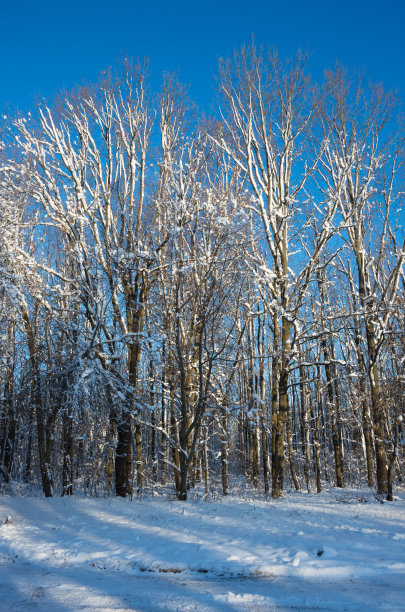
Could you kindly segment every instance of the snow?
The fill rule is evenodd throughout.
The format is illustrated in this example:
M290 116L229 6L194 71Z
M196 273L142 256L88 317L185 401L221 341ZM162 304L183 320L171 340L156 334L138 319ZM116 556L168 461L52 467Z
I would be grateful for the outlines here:
M380 503L370 491L350 489L342 490L332 489L321 494L291 493L284 499L274 501L229 497L206 501L197 498L182 502L160 497L126 500L121 499L59 498L0 496L0 610L146 610L364 610L405 611L403 588L405 581L405 492L392 503Z

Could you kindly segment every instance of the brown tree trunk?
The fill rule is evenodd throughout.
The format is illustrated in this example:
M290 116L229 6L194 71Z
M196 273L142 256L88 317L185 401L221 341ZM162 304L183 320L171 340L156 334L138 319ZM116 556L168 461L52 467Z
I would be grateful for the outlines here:
M266 411L265 388L264 365L264 357L260 363L260 387L261 409L260 421L261 435L262 467L263 465L264 494L267 496L269 492L269 468L268 459L267 436L267 424Z
M117 443L115 461L115 475L116 495L121 497L132 496L132 417L128 409L123 413L117 425Z
M318 368L317 393L317 411L316 416L312 407L312 418L315 419L314 444L315 455L316 469L316 475L317 493L320 493L322 490L321 467L320 452L320 429L322 417L322 403L321 380L320 373Z
M311 462L310 457L310 445L309 414L307 392L307 385L305 382L305 372L304 368L300 363L299 367L300 379L300 397L301 411L302 433L302 439L304 459L304 474L307 491L309 494L311 490L311 481L310 466Z
M174 386L173 382L170 382L170 391L171 401L170 406L171 428L171 436L174 442L172 452L172 459L174 467L174 473L175 487L177 495L179 494L181 484L180 481L180 455L179 450L180 444L179 440L178 425L175 410L175 395Z
M22 306L22 318L23 318L30 358L32 385L32 393L33 407L35 411L37 424L37 436L40 470L43 490L46 497L52 497L53 493L53 479L50 459L51 461L52 432L49 431L49 424L46 418L42 400L41 381L35 335L27 309Z
M361 335L359 318L354 316L355 335L354 339L359 370L359 385L360 397L362 408L362 420L366 459L367 478L368 486L372 487L374 486L373 461L373 449L372 430L370 416L370 412L367 397L365 381L366 370L365 365L364 358L361 346ZM356 310L356 303L354 295L354 287L351 281L352 300L354 313Z
M114 461L115 461L115 448L114 439L116 432L116 416L115 409L111 407L109 417L108 440L106 466L105 468L107 481L108 491L113 492Z
M281 346L282 350L281 361L278 380L278 411L275 441L275 476L272 488L272 498L280 498L282 494L284 482L285 444L286 428L289 417L289 408L288 387L289 377L288 362L290 349L289 336L291 327L291 323L287 318L283 317L282 321L281 338ZM283 302L286 302L284 297Z
M133 491L132 482L132 467L133 421L135 421L136 482L138 495L142 490L143 478L142 429L139 417L139 409L137 405L137 395L139 391L139 368L142 352L142 340L139 335L144 329L147 292L147 280L145 272L138 272L132 287L125 283L126 305L126 316L128 333L132 334L131 342L128 346L127 369L129 382L133 390L133 395L128 398L128 404L117 427L117 434L118 440L116 458L116 491L118 496L132 496Z
M221 443L221 466L222 488L222 493L225 497L228 493L228 442L227 419L227 412L226 407L221 408L220 421Z
M282 366L279 376L279 405L275 439L274 478L272 490L272 498L280 498L282 495L284 480L285 448L285 439L286 425L289 414L288 389L288 371Z
M376 362L377 356L376 344L374 326L369 317L367 317L366 324L366 333L369 357L369 365L368 370L370 386L374 435L375 441L376 457L377 479L377 493L383 495L388 495L388 470L384 436L384 411L381 402L379 376L378 367Z
M67 495L73 495L73 458L74 454L73 435L73 431L72 416L69 410L63 413L63 464L62 487L62 496Z
M279 364L278 323L276 317L274 320L274 329L273 352L271 379L272 379L271 402L271 408L272 436L271 441L272 445L271 452L271 463L272 485L272 497L276 497L277 489L277 472L276 467L277 461L276 450L277 434L278 412L279 407L278 403L279 395L279 387L278 383L279 373Z
M294 486L297 491L301 489L296 473L294 462L293 449L290 420L288 417L286 427L287 425L287 436L288 446L289 462L292 480L293 480Z

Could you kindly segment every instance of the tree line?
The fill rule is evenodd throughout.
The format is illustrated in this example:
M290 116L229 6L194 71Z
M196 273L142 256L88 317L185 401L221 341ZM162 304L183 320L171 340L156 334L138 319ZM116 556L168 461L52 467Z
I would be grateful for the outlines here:
M301 54L282 62L275 51L264 54L252 45L219 62L218 107L212 118L202 115L174 76L164 75L160 93L150 91L147 66L127 60L92 84L75 88L26 115L3 116L0 145L0 480L41 484L45 496L74 494L133 496L154 487L173 487L178 500L186 500L189 489L201 482L206 495L217 490L226 496L241 479L277 499L287 487L320 492L325 484L339 487L367 483L382 498L393 499L393 486L403 482L405 327L404 274L404 125L396 95L338 66L318 85L307 75L305 57Z

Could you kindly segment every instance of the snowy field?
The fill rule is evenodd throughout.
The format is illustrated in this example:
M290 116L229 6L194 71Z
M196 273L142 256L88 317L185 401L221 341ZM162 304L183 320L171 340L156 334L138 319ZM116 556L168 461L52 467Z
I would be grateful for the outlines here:
M405 492L400 493L395 502L380 504L369 491L332 489L319 495L294 493L279 501L250 500L231 497L214 501L193 500L181 502L158 498L126 500L118 499L54 498L0 496L0 610L14 611L43 610L55 612L83 610L129 610L133 611L176 610L226 611L235 610L270 610L405 611Z

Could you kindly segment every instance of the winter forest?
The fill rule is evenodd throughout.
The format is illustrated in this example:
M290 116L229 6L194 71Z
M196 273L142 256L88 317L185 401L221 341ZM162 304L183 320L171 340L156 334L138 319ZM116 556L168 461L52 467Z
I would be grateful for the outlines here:
M369 486L379 499L392 500L397 485L404 482L405 350L404 243L404 121L396 95L339 66L325 73L323 82L314 82L307 73L305 55L286 60L251 46L220 62L216 79L217 105L207 117L172 74L163 75L160 92L151 90L148 64L127 60L102 74L98 82L76 87L26 114L2 114L0 140L0 488L18 482L41 488L46 497L76 494L129 497L159 490L185 501L197 485L205 496L230 494L244 483L269 498L280 498L286 490L320 492L326 487Z

